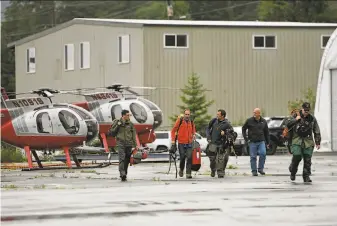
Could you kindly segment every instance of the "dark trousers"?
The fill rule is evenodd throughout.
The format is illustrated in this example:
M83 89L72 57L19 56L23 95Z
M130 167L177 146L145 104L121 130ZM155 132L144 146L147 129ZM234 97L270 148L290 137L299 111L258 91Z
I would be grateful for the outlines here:
M225 149L221 146L223 145L218 145L210 144L211 147L210 148L211 150L209 152L210 165L211 171L215 173L216 171L219 176L224 176L226 167L228 162L230 153L230 149Z
M289 167L289 171L290 171L292 175L296 175L296 172L297 174L299 164L303 158L304 163L303 164L303 170L302 177L304 178L308 177L311 173L311 160L313 152L313 147L304 148L299 145L292 145L291 148L293 156L292 159L291 163Z
M128 167L130 162L130 158L132 153L132 148L131 146L127 146L119 145L121 146L117 146L119 159L119 167L120 177L125 176L127 176Z
M183 171L184 171L185 165L186 162L186 173L187 175L191 175L192 159L192 147L188 147L184 144L178 144L180 159L180 170Z

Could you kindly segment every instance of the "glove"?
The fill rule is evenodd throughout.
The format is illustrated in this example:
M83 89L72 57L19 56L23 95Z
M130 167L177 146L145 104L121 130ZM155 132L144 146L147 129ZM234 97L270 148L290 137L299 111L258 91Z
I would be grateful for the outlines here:
M177 149L175 144L172 144L171 149L170 147L169 153L174 154L175 154Z

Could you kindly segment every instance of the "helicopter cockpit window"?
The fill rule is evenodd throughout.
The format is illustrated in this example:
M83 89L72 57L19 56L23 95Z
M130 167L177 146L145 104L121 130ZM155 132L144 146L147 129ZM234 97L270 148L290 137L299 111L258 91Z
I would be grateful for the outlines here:
M37 128L38 132L41 133L53 133L53 128L51 119L48 113L47 112L43 112L39 114L38 114L36 118Z
M131 103L130 108L131 111L133 115L137 122L141 123L145 123L147 119L147 115L146 110L144 107L139 104L135 103Z
M149 101L142 98L137 99L142 102L146 105L152 110L159 110L158 107L157 107L152 103Z
M116 119L121 118L121 113L122 109L121 105L117 104L119 105L115 105L111 107L111 116L112 120Z
M79 122L75 115L74 114L70 112L65 110L61 110L58 115L61 122L65 130L70 134L77 134L79 130Z

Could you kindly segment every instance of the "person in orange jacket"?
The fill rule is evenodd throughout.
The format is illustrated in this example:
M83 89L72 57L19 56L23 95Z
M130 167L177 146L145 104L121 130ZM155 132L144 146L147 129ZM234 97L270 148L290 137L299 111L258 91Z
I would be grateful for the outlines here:
M172 145L176 145L176 141L178 141L178 147L180 158L180 164L179 177L183 177L185 165L186 162L186 178L190 179L191 178L192 178L191 174L192 158L192 143L195 138L195 126L193 122L190 118L190 110L186 109L183 116L178 117L173 128L171 132Z

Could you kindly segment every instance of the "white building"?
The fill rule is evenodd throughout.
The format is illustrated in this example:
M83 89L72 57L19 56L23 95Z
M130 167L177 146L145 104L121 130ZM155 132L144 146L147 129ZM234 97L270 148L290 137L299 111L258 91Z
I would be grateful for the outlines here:
M337 28L330 38L327 44L322 57L320 69L319 74L316 98L315 115L318 121L321 131L322 138L321 147L320 151L333 151L337 152Z

